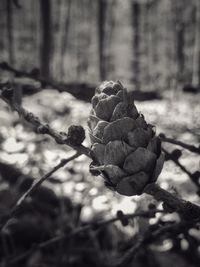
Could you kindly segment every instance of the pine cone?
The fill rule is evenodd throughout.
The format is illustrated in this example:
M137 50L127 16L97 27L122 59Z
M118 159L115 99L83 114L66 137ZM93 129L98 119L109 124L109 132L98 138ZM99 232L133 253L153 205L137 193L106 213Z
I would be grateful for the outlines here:
M117 82L110 81L108 82L103 82L96 90L95 96L91 99L93 108L88 120L88 124L90 129L91 149L91 156L93 160L90 166L91 172L100 174L104 177L107 186L121 194L129 196L142 194L144 188L147 184L155 181L162 170L164 159L163 153L161 153L161 144L160 139L156 137L152 125L146 123L143 115L139 114L133 100L129 96L126 90L119 81Z

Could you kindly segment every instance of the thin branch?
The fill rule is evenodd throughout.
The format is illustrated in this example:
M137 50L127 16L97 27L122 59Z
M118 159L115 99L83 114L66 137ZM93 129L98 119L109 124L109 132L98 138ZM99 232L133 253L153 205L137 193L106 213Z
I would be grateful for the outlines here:
M187 226L187 228L192 226L196 224L196 221L181 221L183 222L175 223L161 227L161 228L156 230L152 232L148 230L133 246L132 248L131 248L119 259L108 266L116 267L120 267L127 266L134 257L137 252L141 249L150 244L154 241L156 240L162 235L166 233L168 233L174 236L180 234Z
M144 193L146 193L153 196L156 200L164 202L170 210L177 212L181 215L186 219L197 219L197 217L200 221L200 206L199 206L188 201L186 201L177 197L163 189L156 184L154 183L150 183L152 184L148 184L144 189Z
M199 188L200 185L199 184L198 179L195 179L194 175L181 164L178 158L173 157L168 151L163 148L162 149L163 151L169 159L175 163L183 172L187 174L193 183Z
M6 62L0 62L0 68L8 71L14 73L16 77L25 77L30 78L41 83L42 88L39 89L41 90L45 89L46 86L50 86L51 88L56 90L59 92L66 92L72 95L78 99L78 100L82 100L86 102L91 102L91 100L95 93L95 89L97 86L97 84L84 82L72 82L64 83L50 79L45 78L40 75L40 73L39 69L33 69L32 72L22 71L15 68L11 66ZM153 91L145 92L139 91L135 91L130 93L130 97L132 97L136 100L141 101L149 99L153 99L157 98L160 99L160 95L157 92Z
M3 229L7 224L8 220L12 218L20 207L23 205L24 201L34 193L42 183L46 180L54 173L58 170L63 167L69 162L73 160L81 155L80 153L77 153L66 159L62 159L59 164L57 164L54 168L39 179L36 179L31 186L19 199L16 203L11 210L11 211L1 224L0 227L0 229Z
M16 103L13 103L13 101L3 95L3 93L1 93L0 96L0 98L10 106L13 110L17 111L17 112L19 115L21 117L31 124L36 128L37 132L42 134L46 134L54 138L55 141L59 144L63 144L67 145L71 147L75 150L80 154L83 154L90 158L90 149L85 147L82 145L75 145L71 143L69 139L67 139L67 136L61 132L59 132L53 129L47 124L43 124L38 117L31 112L28 111L24 108L20 106Z
M80 153L77 153L67 159L62 159L59 164L58 164L50 171L39 179L35 180L31 186L17 202L16 205L15 209L19 208L23 203L27 197L31 196L46 179L47 179L54 173L58 170L63 167L69 162L73 160L81 155Z
M34 251L38 249L44 249L49 247L57 243L62 240L66 240L75 236L81 233L91 230L96 230L115 222L120 221L120 217L116 216L115 217L107 220L103 220L95 223L94 224L92 223L82 226L79 227L74 230L69 234L63 234L52 238L48 240L38 244L33 245L32 248L26 251L22 254L17 256L12 259L8 260L7 264L14 264L26 258ZM149 217L149 218L153 216L157 213L164 213L165 211L158 209L154 209L152 210L142 211L129 214L124 214L124 217L128 219L133 219L137 217Z
M38 75L35 76L34 74L24 71L19 70L11 66L7 63L5 62L1 62L0 64L0 68L4 70L9 71L15 74L16 76L21 77L25 77L33 79L42 83L43 84L52 86L54 88L58 89L58 91L66 91L66 90L65 86L63 86L59 83L52 80L45 79L41 77Z
M200 147L195 147L197 146L192 145L182 142L181 141L166 137L164 134L160 134L159 136L162 142L165 142L180 146L181 147L186 149L190 151L191 152L195 153L200 154Z
M90 102L93 95L94 95L96 86L95 84L79 83L70 83L64 84L60 82L49 79L42 77L39 73L37 74L31 73L24 71L19 70L11 66L6 62L1 62L0 64L0 68L4 70L9 71L15 74L16 76L21 77L25 77L33 79L41 83L43 88L42 89L47 85L60 92L66 92L72 95L78 99L83 100L87 102ZM37 71L35 72L39 72L39 70Z
M70 238L75 236L85 231L87 231L93 229L95 230L104 227L108 226L110 224L121 220L118 216L114 216L116 217L107 220L103 220L95 223L92 223L82 226L79 227L74 230L69 234L64 234L53 238L42 243L40 243L39 248L41 248L42 249L47 247L60 241L60 240ZM152 217L157 213L163 213L166 211L158 209L153 209L155 210L150 210L132 213L130 214L123 214L124 218L129 219L127 220L132 219L138 217Z

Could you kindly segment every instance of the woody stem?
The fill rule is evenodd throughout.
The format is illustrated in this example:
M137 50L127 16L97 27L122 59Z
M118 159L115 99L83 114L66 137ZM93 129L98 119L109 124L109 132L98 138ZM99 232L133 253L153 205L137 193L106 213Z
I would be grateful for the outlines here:
M161 201L172 211L177 212L185 218L195 219L199 218L200 220L200 207L197 205L179 198L165 190L160 187L156 184L154 183L150 183L152 184L148 184L144 189L144 193L146 193L153 196L156 200Z

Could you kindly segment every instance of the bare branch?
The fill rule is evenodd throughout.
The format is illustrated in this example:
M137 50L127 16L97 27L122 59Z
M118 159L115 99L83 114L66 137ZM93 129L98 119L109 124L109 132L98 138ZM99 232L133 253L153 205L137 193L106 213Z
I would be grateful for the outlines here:
M66 240L75 236L81 233L91 230L96 230L106 226L117 221L120 221L120 217L116 216L115 217L107 220L104 220L97 222L94 224L91 223L77 228L70 233L60 235L52 238L48 240L33 246L32 248L26 251L22 254L12 259L8 260L8 263L11 264L17 263L19 261L26 258L27 257L33 252L38 249L43 249L51 246L57 243L62 240ZM128 219L133 219L137 217L152 217L157 213L164 213L165 211L157 209L153 209L153 210L142 211L129 214L124 214L124 217Z
M197 219L197 217L200 221L200 207L188 201L186 201L177 197L163 189L156 184L154 183L150 183L152 184L148 184L144 189L144 192L148 194L153 196L156 200L161 201L163 201L168 208L172 211L176 211L186 219Z
M166 137L164 134L160 134L159 136L162 142L165 142L180 146L181 147L186 149L190 151L191 152L195 153L200 154L200 147L197 147L183 142L170 138Z
M37 132L42 134L46 134L54 138L55 141L59 144L64 144L69 146L76 150L78 153L86 155L87 157L91 157L90 154L90 149L85 147L82 145L75 145L71 143L66 134L64 134L53 129L47 124L43 124L38 117L33 114L33 113L28 111L24 108L13 102L10 98L6 97L1 92L0 97L0 98L8 104L14 110L18 112L19 116L26 120L26 121L30 123L36 128ZM9 90L7 90L2 91L5 92Z
M73 160L81 155L80 153L77 153L67 159L62 159L59 164L58 164L50 171L39 179L35 180L32 185L17 202L15 208L14 206L14 210L18 208L22 205L26 198L32 195L43 182L47 179L54 173L58 170L63 167L69 162Z
M19 70L11 66L7 63L5 62L1 62L0 64L0 68L4 70L6 70L15 74L16 76L21 77L25 77L33 79L41 83L43 88L42 89L48 85L60 92L67 92L72 95L78 99L90 102L94 94L96 86L95 84L79 83L71 83L63 84L57 81L48 79L43 77L42 78L39 72L41 72L40 71L36 69L35 71L29 73L29 72Z
M148 230L147 231L139 240L139 241L134 244L132 248L131 248L121 257L116 261L109 265L109 266L116 267L120 267L127 266L129 262L133 259L136 253L142 248L144 248L144 246L146 246L156 240L162 235L166 233L168 233L171 235L177 235L183 231L183 229L184 229L196 224L196 221L183 221L179 223L175 223L164 226L152 232Z
M0 229L3 229L7 224L8 220L12 218L15 214L18 209L22 206L27 197L31 196L45 180L46 180L54 173L58 170L63 167L69 162L73 160L81 155L80 153L77 153L66 159L62 159L59 164L57 164L54 168L39 179L36 179L31 186L19 199L16 203L11 210L11 211L1 224L0 227Z
M162 149L163 151L169 159L175 163L183 172L187 174L193 183L199 188L200 184L199 185L198 179L195 179L194 175L182 165L178 159L178 158L173 157L168 151L163 148Z

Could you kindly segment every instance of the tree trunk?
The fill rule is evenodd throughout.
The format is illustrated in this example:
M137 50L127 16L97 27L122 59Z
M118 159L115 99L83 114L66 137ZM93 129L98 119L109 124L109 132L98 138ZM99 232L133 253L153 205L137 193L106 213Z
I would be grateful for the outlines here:
M98 0L98 26L99 50L99 65L100 79L101 81L106 79L105 61L105 29L106 15L105 17L107 5L106 0Z
M66 52L68 44L69 29L70 23L70 17L72 1L70 0L68 0L67 3L68 7L67 8L67 12L64 24L64 32L62 36L63 36L63 38L61 44L61 75L62 79L65 73L64 70L65 69L64 66L65 62L64 61L64 56Z
M196 13L195 38L195 42L193 54L193 69L192 80L192 84L195 86L200 86L200 4L199 0L196 0Z
M145 47L146 67L145 72L146 70L145 77L145 85L148 84L148 89L153 89L152 82L152 75L151 71L152 65L152 50L153 48L151 44L152 44L152 26L150 12L151 14L151 6L148 0L145 6L145 8L144 20L145 20L144 24L144 29Z
M176 33L175 31L176 37L176 46L177 64L177 80L178 84L182 86L184 74L185 55L184 52L185 42L184 38L185 32L185 26L183 20L183 10L184 6L182 2L180 1L176 3L175 4L175 13L176 21L175 19Z
M41 23L41 27L42 31L41 35L41 44L40 57L41 62L40 64L42 77L43 76L47 78L50 76L50 63L51 59L52 41L52 34L53 28L52 30L51 11L51 0L40 0Z
M113 33L115 29L115 19L113 13L114 15L114 10L116 6L117 5L115 0L111 0L107 6L106 9L106 14L108 14L107 18L107 22L108 24L106 32L107 34L106 38L106 42L105 46L106 46L105 50L105 54L104 61L106 76L108 77L110 72L113 68L113 62L112 47L112 43Z
M8 42L8 56L10 65L13 65L14 63L14 46L13 29L13 19L12 0L6 0L6 6L7 22L7 26Z
M137 2L136 2L133 0L132 5L132 18L133 36L133 52L134 56L133 61L133 81L135 85L135 89L138 90L140 90L140 29L139 25L140 21L140 4Z

